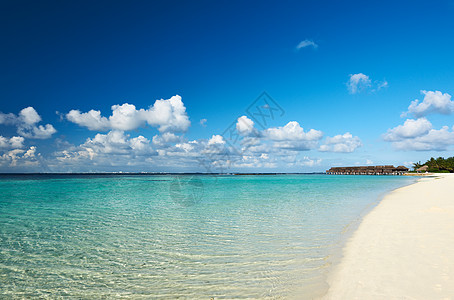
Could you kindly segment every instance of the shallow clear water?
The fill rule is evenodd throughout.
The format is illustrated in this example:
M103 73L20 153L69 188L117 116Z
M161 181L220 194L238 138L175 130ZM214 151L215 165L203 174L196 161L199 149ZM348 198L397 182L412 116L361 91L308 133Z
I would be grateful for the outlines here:
M332 261L332 255L340 246L347 227L351 224L386 192L415 181L409 177L301 175L250 176L0 176L0 296L39 297L114 298L120 297L143 298L195 298L199 299L222 298L309 298L324 290L324 277Z

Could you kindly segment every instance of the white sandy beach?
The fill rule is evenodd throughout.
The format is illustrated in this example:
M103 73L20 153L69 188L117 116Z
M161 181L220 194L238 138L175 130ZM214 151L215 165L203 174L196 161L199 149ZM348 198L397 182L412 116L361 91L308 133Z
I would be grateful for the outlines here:
M423 178L414 184L394 191L386 196L364 219L345 247L340 264L336 266L328 281L330 288L324 299L454 299L454 174L441 174L436 178Z

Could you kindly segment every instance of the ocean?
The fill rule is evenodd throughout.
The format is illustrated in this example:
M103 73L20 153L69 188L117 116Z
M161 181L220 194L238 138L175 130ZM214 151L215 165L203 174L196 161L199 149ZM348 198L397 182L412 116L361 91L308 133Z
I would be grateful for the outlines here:
M416 181L410 176L380 176L288 175L235 176L176 175L0 175L0 297L51 298L81 298L85 299L114 298L188 299L225 299L252 298L285 299L289 298L308 299L319 296L327 289L326 276L339 257L344 242L353 231L361 217L375 205L385 193Z

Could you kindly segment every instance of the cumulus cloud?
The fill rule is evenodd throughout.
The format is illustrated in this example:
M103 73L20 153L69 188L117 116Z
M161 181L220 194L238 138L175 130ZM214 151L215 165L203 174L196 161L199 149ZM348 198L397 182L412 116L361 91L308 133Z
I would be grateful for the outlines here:
M142 109L137 111L135 106L131 104L126 103L121 105L114 105L111 107L112 111L112 115L109 118L110 124L112 129L115 129L125 131L133 130L139 127L143 126L144 122L146 121L144 117L145 110Z
M147 153L150 149L151 151L150 142L147 138L146 138L142 136L137 136L139 137L131 138L129 141L129 145L134 153L135 152L137 153L135 154L142 153Z
M198 142L196 141L191 141L189 142L185 142L176 144L175 147L179 149L181 149L186 152L190 152L195 149L195 148L198 144Z
M17 120L17 116L15 114L11 113L6 114L1 112L0 113L0 124L8 125L12 125L16 124Z
M312 48L317 49L318 47L318 43L317 45L314 41L306 39L306 40L301 41L296 47L296 50L299 50L303 48L310 47L314 47Z
M32 107L22 110L18 115L10 114L0 114L0 123L5 124L15 124L21 136L8 138L0 136L1 166L37 165L42 162L52 171L116 171L128 169L137 171L144 170L148 171L171 167L178 171L185 167L208 172L223 172L231 168L274 168L278 166L311 167L318 165L320 160L306 157L298 158L302 151L317 149L323 136L321 131L313 129L304 130L298 122L293 121L281 127L272 127L262 131L254 128L254 122L246 116L239 117L231 128L239 138L239 142L234 145L222 135L214 134L211 138L187 141L183 135L179 136L175 132L186 130L190 123L180 96L176 96L166 100L158 100L147 109L137 109L133 104L112 105L112 115L104 117L100 111L92 110L84 112L72 110L65 115L66 119L90 130L108 131L104 133L98 133L78 145L73 145L67 142L58 142L57 149L48 159L40 158L34 147L27 150L24 146L24 137L45 138L56 132L51 124L40 125L41 117ZM126 132L147 125L158 127L161 132L150 139L141 135L132 137ZM347 140L343 142L351 147Z
M221 145L225 144L225 142L224 138L220 135L214 135L209 139L208 144L209 145L217 145L215 144Z
M348 132L342 135L337 135L333 137L327 137L324 144L320 146L319 151L326 152L337 152L350 153L357 149L357 148L362 146L360 138Z
M125 136L124 132L115 130L105 134L98 134L92 139L88 138L86 142L82 146L83 148L88 149L92 149L94 153L99 153L122 154L127 154L127 152L130 148L127 141L127 136Z
M53 134L57 132L55 128L50 124L46 124L45 126L41 125L37 126L21 126L19 127L17 132L21 135L25 137L36 139L46 139L50 138Z
M380 81L374 81L372 82L371 78L369 76L362 73L358 73L356 74L350 74L349 77L349 82L348 80L347 85L348 91L352 94L356 94L367 90L373 93L385 88L387 88L389 84L386 80Z
M23 109L22 109L19 114L20 119L26 124L29 125L33 125L41 121L41 117L39 115L33 107L28 107Z
M110 126L109 120L106 118L101 116L101 111L91 110L85 113L82 113L78 110L72 110L65 116L68 120L81 126L90 129L88 130L107 131Z
M117 130L113 130L105 134L97 133L94 138L89 138L82 144L78 146L71 146L59 151L55 152L54 155L58 162L64 165L74 165L80 168L86 165L99 166L128 166L138 164L145 164L147 159L157 154L151 146L150 140L141 135L133 138L121 131Z
M290 122L286 126L271 128L267 133L261 132L256 136L243 135L240 144L233 146L221 135L215 134L208 139L204 139L189 141L182 136L178 136L171 132L166 132L155 135L151 141L143 136L132 137L121 130L112 130L107 133L98 133L81 144L77 146L66 143L59 143L62 147L57 151L53 153L53 162L48 165L51 170L90 171L111 171L126 170L131 167L134 171L145 170L179 170L188 166L188 171L198 170L204 172L227 172L230 168L238 169L275 168L279 166L290 167L313 167L319 165L321 160L304 157L299 157L300 151L317 149L322 133L316 130L305 131L297 122ZM253 123L242 117L234 130L248 134ZM242 151L235 151L234 147L243 147ZM249 126L242 127L245 123Z
M299 123L295 121L291 121L283 127L279 127L269 128L264 131L265 136L271 140L276 141L317 141L321 139L324 134L320 131L311 129L306 133L303 128L299 125Z
M398 141L404 139L413 138L425 135L432 129L432 124L425 118L420 118L418 119L407 119L404 124L388 130L386 134L385 133L383 137L385 141Z
M123 131L113 130L105 134L99 133L78 146L66 145L59 151L54 153L57 163L52 168L86 170L92 171L101 170L115 170L129 168L136 170L159 170L168 171L172 168L180 171L190 167L189 171L198 170L208 172L221 172L232 165L233 159L229 159L230 151L222 135L214 135L209 139L204 139L188 141L182 137L169 132L155 135L151 141L142 136L131 137Z
M162 132L168 131L181 132L185 132L190 125L189 119L186 113L186 109L182 101L180 96L176 95L167 100L156 100L155 104L147 110L144 111L145 119L148 124L152 126L159 126L159 131Z
M422 90L421 93L424 94L424 98L421 102L417 99L411 102L407 112L403 113L402 117L410 113L416 117L420 117L425 116L429 114L436 113L448 115L454 113L454 101L451 100L451 95L447 93L443 93L439 91L428 91Z
M150 146L150 141L142 136L137 136L139 137L129 139L129 135L125 135L123 131L113 130L105 134L98 134L92 139L89 138L81 147L85 149L91 149L94 154L98 153L117 154L131 154L129 153L137 154L137 151L141 153L152 150Z
M35 167L39 165L38 156L41 156L35 151L37 150L36 146L31 146L28 150L19 149L15 149L8 151L0 156L0 166L15 167Z
M242 116L237 119L236 128L239 134L243 136L247 136L254 132L254 122L246 116Z
M349 80L347 84L348 89L351 94L355 94L361 91L366 89L371 86L371 79L366 75L362 73L358 73L356 74L352 74L348 75L350 76Z
M166 132L160 135L155 135L152 140L153 144L157 145L162 146L169 143L176 142L180 140L180 137L174 134L175 133Z
M15 170L19 170L22 168L36 167L40 164L37 158L36 146L31 146L28 150L21 149L24 148L25 137L38 138L47 138L56 131L51 124L35 126L37 123L41 121L41 118L34 108L28 107L20 111L18 115L12 114L13 113L5 114L0 112L0 124L9 125L13 125L17 127L17 132L22 136L5 137L0 135L0 167L15 168Z
M206 127L207 125L206 126L207 121L208 120L204 118L200 120L199 123L202 127Z
M22 136L35 139L46 139L50 138L53 134L57 132L55 128L51 124L41 125L37 125L42 119L40 115L36 111L33 107L28 107L21 110L17 116L11 113L5 114L0 112L0 124L9 125L15 125L17 128L17 133Z
M425 118L426 115L436 113L448 115L454 112L454 102L449 94L438 91L426 91L422 90L421 92L424 96L423 101L416 100L412 101L407 111L401 114L401 118L409 114L413 114L417 119L407 119L403 124L390 129L381 137L386 141L391 142L393 147L399 150L408 151L412 150L421 151L436 150L441 151L448 150L454 143L454 132L448 126L444 126L440 129L434 129L430 121Z
M264 130L262 134L264 139L267 139L273 141L273 147L283 149L298 151L305 151L317 148L319 140L323 137L323 132L313 129L308 130L310 131L305 132L303 128L296 121L292 121L282 127L274 127Z
M10 138L0 136L0 149L23 148L24 146L24 138L19 136L14 136Z
M72 110L65 116L68 120L81 126L93 130L105 131L109 129L126 131L133 130L146 125L157 127L160 132L186 132L190 124L186 109L179 95L166 99L156 100L154 104L147 109L137 109L134 105L127 103L112 106L112 115L108 118L102 117L99 111L91 110L86 113L82 113L78 110Z
M440 130L432 129L426 134L421 136L409 139L405 139L393 142L393 146L395 149L407 151L412 150L421 151L425 151L434 150L441 151L448 150L450 146L454 145L454 133L452 129L450 130L448 126L443 126Z
M454 145L454 133L447 125L438 130L432 128L432 124L425 118L421 118L417 119L407 119L404 124L388 130L388 132L382 136L385 141L393 142L392 144L395 149L407 151L413 150L420 151L438 150L440 151L447 150L450 146Z

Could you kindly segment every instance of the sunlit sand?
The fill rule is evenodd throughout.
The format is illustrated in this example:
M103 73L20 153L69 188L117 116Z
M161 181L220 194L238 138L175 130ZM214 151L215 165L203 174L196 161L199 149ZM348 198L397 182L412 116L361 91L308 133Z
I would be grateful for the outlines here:
M441 174L437 177L423 178L412 185L395 190L384 198L379 205L367 215L344 249L344 256L329 278L330 289L325 299L454 299L454 174Z

